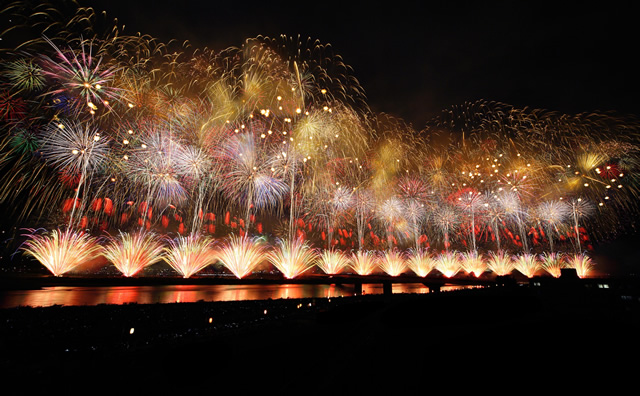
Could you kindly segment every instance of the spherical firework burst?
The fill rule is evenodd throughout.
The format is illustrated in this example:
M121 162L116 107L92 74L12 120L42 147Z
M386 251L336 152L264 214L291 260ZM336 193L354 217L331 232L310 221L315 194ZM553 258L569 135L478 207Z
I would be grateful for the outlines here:
M41 140L40 144L43 157L56 169L74 174L81 174L85 175L103 164L107 159L109 152L109 144L108 139L99 129L87 124L70 121L61 121L48 124L41 134Z
M2 74L5 76L13 88L18 91L38 91L45 87L45 80L42 68L30 59L24 58L20 58L16 60L3 64L4 69Z
M43 55L43 66L42 73L56 83L55 87L47 93L51 95L65 94L75 98L74 108L76 115L85 110L94 115L99 106L103 106L109 110L112 106L111 101L116 101L123 97L123 91L119 88L114 86L114 77L117 71L116 67L104 64L101 57L96 59L93 55L93 42L80 42L80 49L76 51L72 50L66 51L60 50L51 40L47 39L55 51L58 60L53 59L47 55Z
M568 219L570 215L570 207L563 201L556 200L554 201L547 201L540 203L536 209L537 215L542 222L545 230L546 230L546 236L549 241L550 252L553 252L554 248L553 243L554 235L559 235L562 227Z

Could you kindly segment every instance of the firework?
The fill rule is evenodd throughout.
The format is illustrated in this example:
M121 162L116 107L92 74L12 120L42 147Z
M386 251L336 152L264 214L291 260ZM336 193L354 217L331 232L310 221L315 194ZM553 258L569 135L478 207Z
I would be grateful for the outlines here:
M536 255L526 253L521 255L513 256L514 268L522 274L529 278L535 277L535 275L542 267Z
M362 253L350 255L350 267L359 274L371 274L375 253L363 249L373 247L389 251L384 257L397 268L403 248L411 247L404 264L422 277L435 267L448 277L462 269L477 276L484 271L479 252L510 250L520 251L517 270L528 276L535 272L531 252L590 250L599 235L620 233L635 223L640 193L640 123L633 118L601 113L565 114L480 100L451 107L429 121L420 132L396 116L372 113L366 104L364 92L341 57L317 41L284 36L250 38L241 45L222 49L202 49L172 41L165 44L145 34L129 35L88 7L60 10L45 2L32 13L14 2L3 11L29 39L10 50L4 49L0 74L0 119L5 122L0 137L0 202L13 204L20 219L53 229L62 223L95 235L108 230L119 237L110 239L110 247L131 252L149 242L141 235L226 235L234 233L247 237L251 232L288 237L275 248L286 277L294 277L310 269L311 246L325 246L326 258L317 264L328 273L345 264L343 254L331 250L337 244L355 248ZM213 241L193 236L174 239L165 254L186 277L216 259L208 256ZM239 278L251 273L254 259L240 258L263 253L247 239L229 239L224 247L231 257L221 261ZM561 260L545 256L544 268L556 277ZM508 270L502 260L489 258L500 274ZM422 248L437 249L446 254L430 258ZM156 245L147 247L155 258ZM448 251L466 252L461 257Z
M76 115L85 109L93 115L100 105L110 110L111 106L110 101L117 100L123 97L122 90L114 86L114 76L117 71L117 67L105 65L100 58L96 59L93 55L93 43L84 41L80 43L80 50L61 51L51 40L46 39L54 49L58 59L54 60L47 55L43 55L43 67L42 72L47 78L51 78L58 86L47 93L51 95L65 94L77 98L74 105Z
M180 236L169 240L169 247L164 248L165 255L164 260L176 271L185 278L189 278L209 265L215 262L217 258L213 246L213 241L211 238L197 234L190 234L186 237Z
M239 237L233 234L221 247L217 249L216 256L220 263L235 275L239 280L251 274L255 267L263 261L265 253L265 248L261 240L257 238L251 238L247 236Z
M353 253L350 258L349 265L358 275L364 276L372 274L377 267L376 257L374 252L370 251L359 250Z
M461 268L469 274L472 274L476 277L480 277L487 269L487 265L484 259L481 255L474 251L460 253L460 262Z
M27 255L36 259L44 266L55 276L59 277L73 270L98 256L102 253L102 248L98 243L97 239L84 232L78 232L71 230L53 230L46 234L37 234L32 230L24 244L21 248Z
M31 59L21 58L14 61L8 62L4 64L4 73L12 87L18 91L38 91L45 87L45 79L43 73L42 68L35 63Z
M460 260L458 252L452 251L442 253L436 257L436 269L443 275L448 278L452 278L462 269Z
M451 245L451 239L450 237L451 233L455 231L460 224L460 218L458 212L451 205L444 204L434 211L432 216L432 220L436 228L441 232L443 239L443 245L447 253Z
M579 221L588 217L592 215L595 209L595 208L591 202L578 197L577 199L571 201L569 204L570 213L573 220L576 248L576 253L581 253L581 231L579 225Z
M487 261L487 265L488 269L498 276L505 276L511 274L514 268L514 264L511 257L503 251L496 252L490 252Z
M472 249L475 253L477 251L476 242L476 224L477 218L485 208L484 203L484 195L478 192L471 190L463 190L458 193L458 198L454 203L464 211L471 219L470 228L468 233L471 237Z
M267 253L267 260L273 265L288 279L292 279L299 276L313 267L317 259L317 254L315 250L310 247L308 243L300 239L289 240L279 239L275 248Z
M163 246L162 242L155 234L140 232L132 234L120 232L119 236L110 238L109 242L104 248L103 255L126 277L131 277L135 275L145 268L153 264L162 260Z
M426 277L436 266L437 262L426 250L423 249L419 250L410 250L406 261L407 265L414 273L420 277Z
M556 253L549 253L545 252L541 257L542 267L547 273L556 278L559 278L561 275L561 270L566 267L566 262L564 254Z
M594 268L594 264L590 257L585 254L577 254L570 256L567 260L567 267L575 269L579 278L584 278L588 277Z
M407 268L406 260L404 256L401 252L396 249L392 249L386 251L379 256L378 261L378 265L381 270L385 273L390 276L398 276L405 272Z
M553 242L554 234L559 234L559 227L561 227L568 218L570 214L570 209L568 205L561 201L544 201L537 208L538 215L544 225L546 231L546 235L549 241L550 251L553 252Z
M244 205L246 228L250 221L252 208L259 209L268 209L276 207L281 202L288 190L285 180L277 175L275 167L279 154L270 151L256 140L253 133L246 132L236 134L229 139L222 148L220 159L223 163L224 181L222 189L232 202L236 202Z
M321 254L319 259L317 265L323 272L329 275L333 275L337 274L341 272L348 266L349 262L349 256L342 251L330 250L324 250Z

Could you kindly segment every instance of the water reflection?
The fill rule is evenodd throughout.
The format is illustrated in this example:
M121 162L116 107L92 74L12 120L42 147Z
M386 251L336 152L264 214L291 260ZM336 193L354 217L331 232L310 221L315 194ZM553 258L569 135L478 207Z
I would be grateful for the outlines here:
M88 305L137 303L141 304L207 301L230 301L299 298L325 298L351 296L355 294L354 286L346 284L331 284L327 285L309 284L284 284L280 285L168 285L146 286L80 287L69 287L65 286L47 287L37 290L18 290L6 291L0 294L0 308L9 308L19 306L43 307L55 305ZM429 293L429 288L421 284L393 284L391 293ZM382 284L362 284L362 294L383 294ZM441 290L453 289L461 286L445 286Z

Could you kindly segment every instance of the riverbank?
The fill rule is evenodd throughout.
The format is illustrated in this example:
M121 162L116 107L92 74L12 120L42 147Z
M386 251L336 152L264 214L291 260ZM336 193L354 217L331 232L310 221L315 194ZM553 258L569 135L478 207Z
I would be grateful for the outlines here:
M21 393L43 393L59 387L67 394L98 390L122 393L212 391L233 388L238 392L274 390L286 392L306 390L339 393L377 390L383 386L401 393L406 388L423 389L426 381L466 378L475 381L535 381L541 386L552 379L610 381L620 385L635 368L616 357L620 353L633 356L640 351L640 304L637 291L584 287L577 283L555 287L507 286L428 294L373 295L324 299L286 299L237 302L105 305L82 307L17 308L0 311L2 371L6 384L17 383Z

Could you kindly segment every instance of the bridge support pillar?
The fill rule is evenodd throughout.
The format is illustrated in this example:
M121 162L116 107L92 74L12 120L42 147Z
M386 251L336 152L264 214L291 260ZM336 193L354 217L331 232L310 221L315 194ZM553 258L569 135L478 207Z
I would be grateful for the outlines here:
M392 283L389 281L383 281L383 294L386 295L391 295L392 293Z
M361 282L355 282L354 285L354 294L359 296L362 295L362 290L363 290Z

